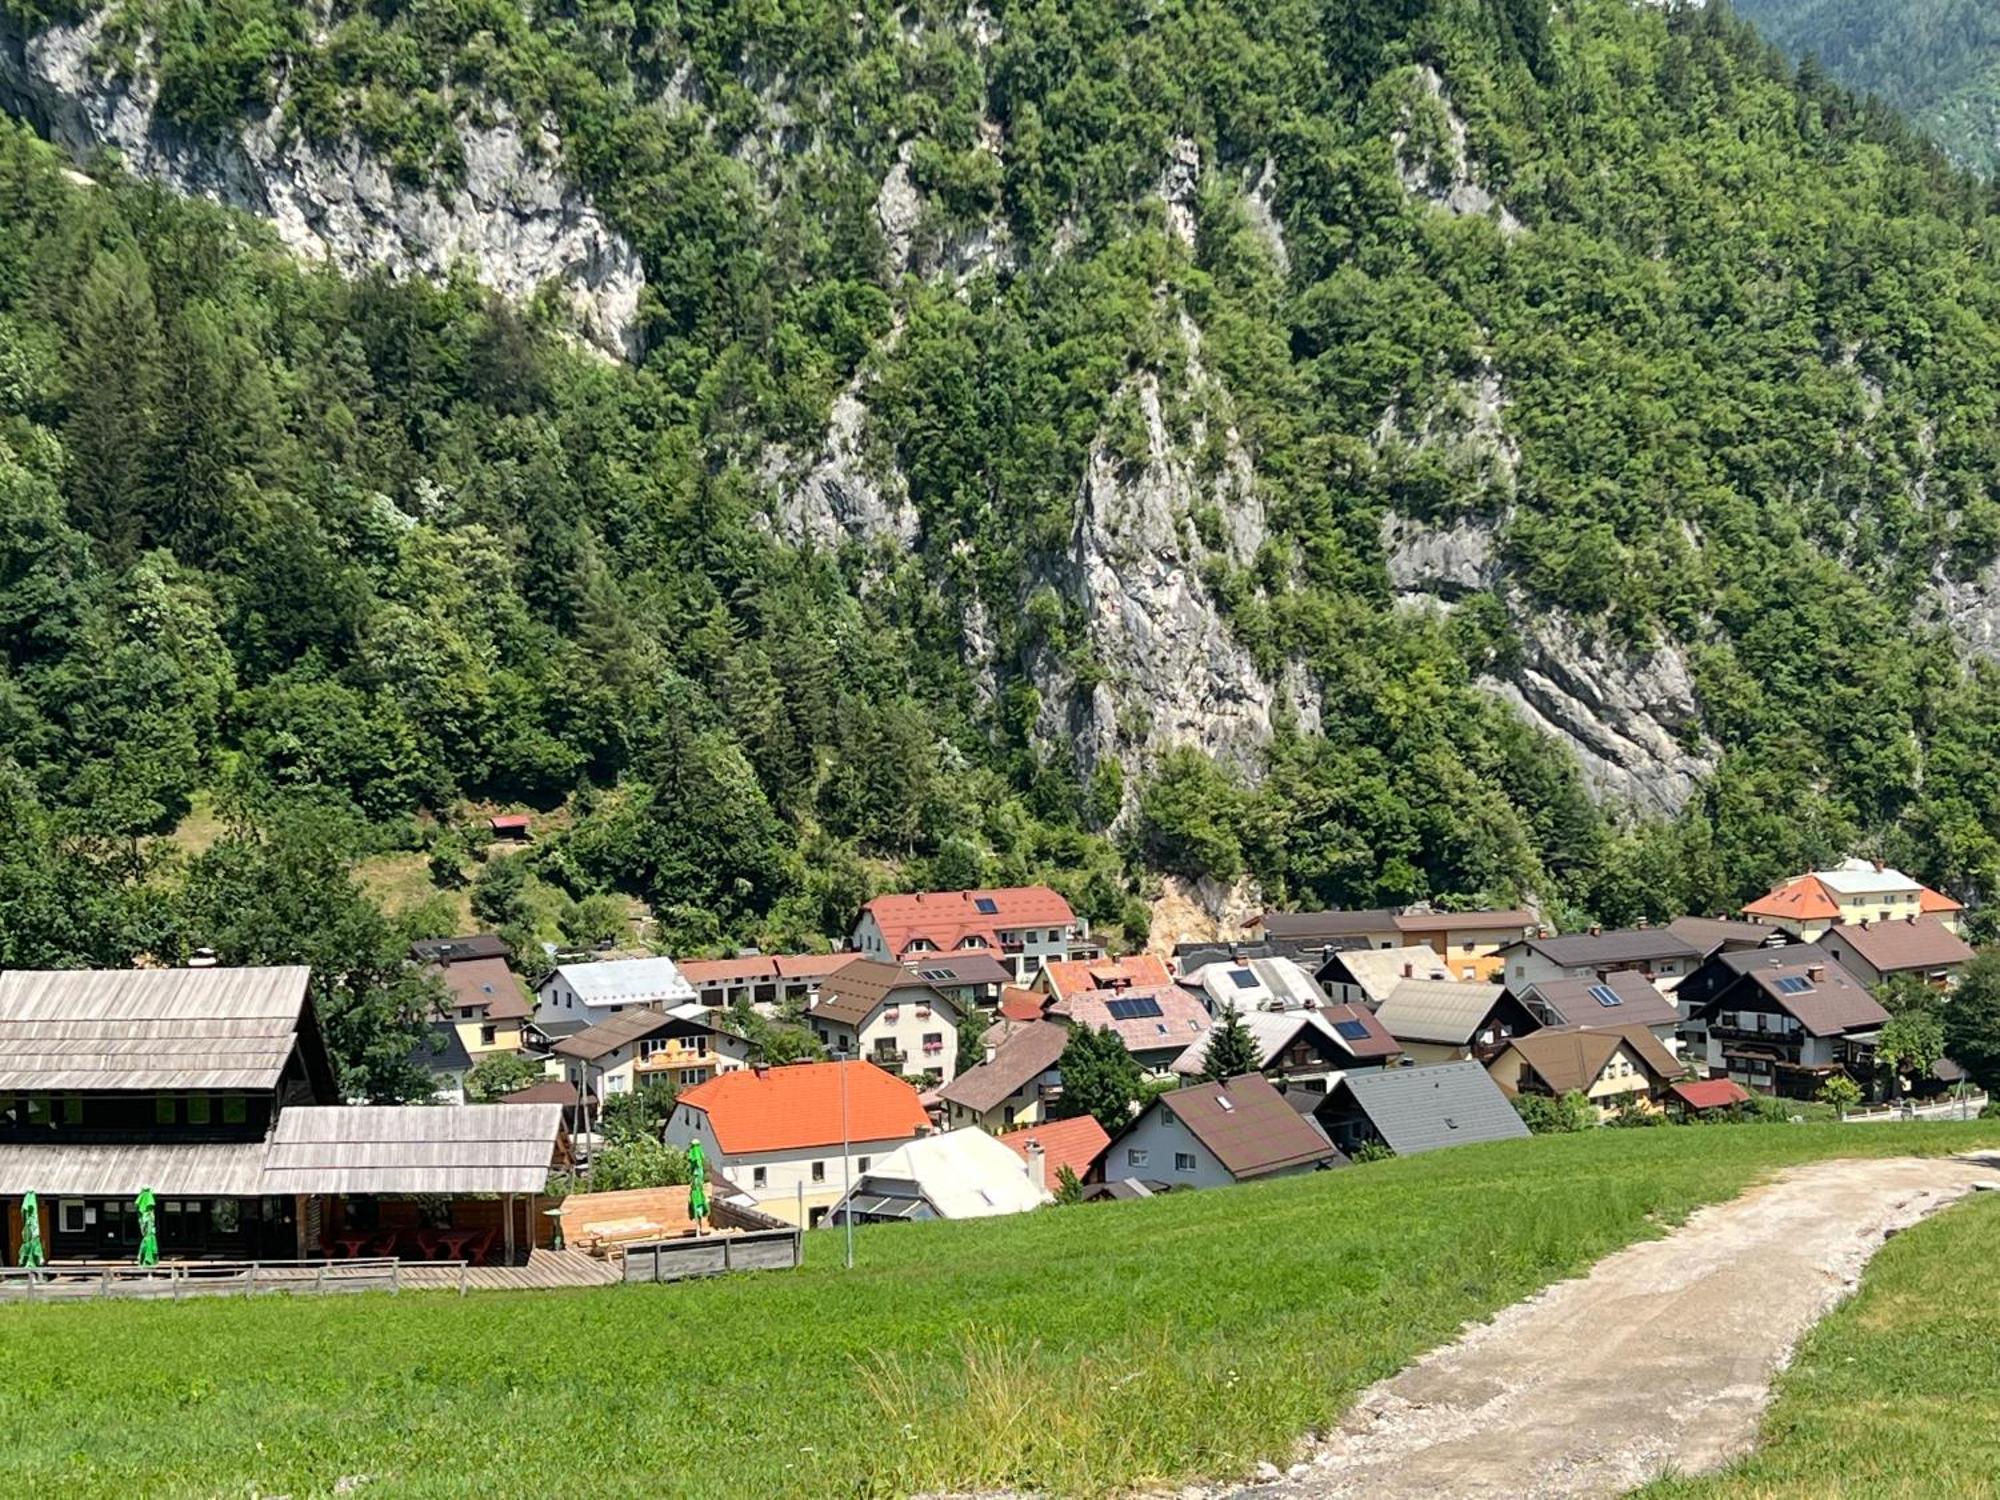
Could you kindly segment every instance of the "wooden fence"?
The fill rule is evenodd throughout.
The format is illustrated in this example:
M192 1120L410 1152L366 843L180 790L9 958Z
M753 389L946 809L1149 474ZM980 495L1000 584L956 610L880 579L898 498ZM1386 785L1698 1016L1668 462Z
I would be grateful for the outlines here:
M729 1234L675 1237L626 1245L623 1256L624 1277L627 1282L664 1282L736 1271L795 1268L802 1263L802 1234L797 1228L790 1227Z
M393 1257L330 1260L197 1261L167 1263L145 1267L129 1262L63 1262L32 1268L0 1267L0 1301L49 1301L106 1298L180 1299L193 1296L250 1295L273 1292L326 1293L385 1290L398 1293L407 1285L435 1289L465 1289L467 1261L430 1261L406 1265Z

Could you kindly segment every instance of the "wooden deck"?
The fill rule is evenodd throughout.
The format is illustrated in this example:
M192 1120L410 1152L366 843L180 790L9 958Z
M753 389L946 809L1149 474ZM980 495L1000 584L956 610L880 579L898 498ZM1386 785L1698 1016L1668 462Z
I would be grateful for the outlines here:
M526 1265L466 1266L462 1273L457 1265L408 1264L402 1269L401 1286L407 1290L502 1290L542 1290L609 1285L622 1281L620 1267L575 1250L537 1249L533 1250Z

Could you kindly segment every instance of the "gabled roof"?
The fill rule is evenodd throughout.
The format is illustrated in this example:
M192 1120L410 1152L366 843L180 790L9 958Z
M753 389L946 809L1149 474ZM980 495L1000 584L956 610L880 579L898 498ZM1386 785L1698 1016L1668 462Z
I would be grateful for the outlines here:
M427 1024L424 1033L411 1049L409 1060L414 1065L432 1074L462 1074L470 1070L473 1063L454 1025L446 1020Z
M1298 942L1322 937L1333 938L1363 935L1395 929L1398 913L1393 907L1361 910L1328 910L1305 912L1265 911L1256 923L1272 941Z
M1138 1053L1184 1048L1187 1043L1210 1028L1210 1016L1202 1002L1176 984L1109 991L1089 991L1055 1003L1046 1014L1067 1017L1072 1023L1096 1030L1110 1029L1119 1037L1129 1052Z
M1929 887L1919 887L1919 911L1924 914L1933 914L1964 911L1964 904L1950 897Z
M1010 986L1002 989L998 997L997 1012L1003 1019L1017 1021L1032 1021L1041 1017L1052 997L1038 992Z
M1830 919L1840 914L1840 905L1831 892L1815 875L1808 874L1783 882L1762 897L1742 907L1745 917L1770 919L1774 921L1805 921Z
M1677 1024L1679 1017L1678 1007L1638 970L1616 970L1600 979L1592 977L1549 980L1527 987L1521 997L1538 1001L1554 1016L1550 1023L1586 1029L1614 1028L1625 1025L1648 1027ZM1604 991L1614 1003L1606 1003Z
M1329 1006L1314 1010L1260 1011L1244 1013L1241 1018L1258 1051L1258 1069L1270 1068L1293 1044L1303 1038L1321 1045L1337 1059L1345 1057L1360 1061L1379 1061L1402 1050L1377 1019L1363 1007ZM1214 1029L1195 1039L1171 1066L1173 1072L1183 1077L1199 1077L1206 1069L1208 1051L1216 1034ZM1346 1066L1344 1061L1330 1061L1328 1067Z
M910 1140L928 1128L929 1120L915 1088L870 1062L808 1062L766 1069L747 1069L725 1073L680 1093L677 1106L705 1115L722 1151L729 1156L837 1145L843 1138L841 1073L846 1075L846 1138L851 1141Z
M1335 1042L1359 1062L1370 1063L1383 1061L1401 1054L1401 1046L1382 1024L1378 1016L1364 1005L1330 1004L1320 1006L1319 1017L1333 1035Z
M1760 945L1782 929L1772 925L1737 919L1689 916L1674 919L1666 925L1672 934L1709 957L1726 946L1751 947Z
M1872 1029L1888 1023L1889 1014L1850 973L1834 961L1816 965L1797 961L1753 968L1737 984L1752 983L1815 1036L1833 1036ZM1711 1009L1726 1007L1739 987L1732 987L1711 1003Z
M832 973L856 959L853 953L749 955L714 960L685 960L679 962L680 971L690 984L700 987L765 980L813 980Z
M1509 1045L1551 1089L1560 1094L1575 1090L1586 1091L1595 1084L1621 1048L1628 1050L1657 1083L1666 1083L1680 1076L1685 1068L1644 1026L1632 1025L1594 1030L1569 1028L1547 1029L1512 1040Z
M855 959L824 980L809 1010L810 1017L858 1028L879 1007L892 998L907 995L909 1003L943 1005L956 1017L958 1006L913 972L898 965Z
M1504 993L1502 986L1421 979L1406 979L1399 981L1376 1010L1376 1019L1391 1036L1401 1042L1424 1042L1454 1046L1468 1044Z
M1751 1096L1741 1085L1727 1078L1711 1078L1699 1080L1686 1080L1672 1084L1668 1091L1692 1109L1701 1110L1739 1106L1749 1102Z
M279 1112L265 1160L262 1193L538 1193L545 1191L564 1139L563 1108L555 1104L487 1104L453 1108L432 1106L291 1106Z
M470 935L416 940L410 946L410 955L413 961L426 964L449 965L471 960L497 958L505 961L513 956L511 946L496 933L479 933Z
M1093 1116L1086 1114L1067 1119L1049 1121L1003 1133L996 1138L1025 1161L1031 1144L1042 1148L1044 1185L1052 1194L1059 1189L1061 1169L1067 1165L1080 1181L1109 1143L1109 1135Z
M1349 1104L1361 1111L1389 1147L1402 1157L1445 1147L1494 1140L1525 1138L1531 1133L1489 1074L1477 1062L1465 1061L1442 1065L1347 1074L1335 1086L1321 1109Z
M455 1007L472 1007L482 1011L485 1019L495 1021L526 1018L533 1013L520 981L509 968L506 959L494 956L451 960L436 970L450 996L450 1004Z
M939 985L999 985L1012 983L1014 971L987 952L932 953L912 954L905 968L927 983Z
M1819 943L1837 963L1843 958L1843 948L1852 951L1880 974L1944 968L1969 962L1975 951L1943 925L1936 916L1924 915L1911 919L1841 924L1830 927L1819 939Z
M1329 961L1329 970L1344 970L1373 1004L1380 1005L1399 984L1409 978L1455 982L1455 976L1449 962L1427 946L1407 946L1387 949L1358 949L1336 954Z
M1396 916L1396 927L1402 933L1411 934L1474 930L1532 930L1539 921L1538 914L1530 909L1484 909L1456 912L1446 912L1405 910Z
M1219 1083L1197 1085L1162 1094L1154 1104L1177 1118L1235 1179L1246 1180L1314 1162L1345 1163L1345 1159L1313 1120L1301 1114L1260 1074L1250 1073Z
M70 1090L265 1090L275 1086L298 1042L312 972L306 966L271 967L36 971L19 970L0 974L0 1089L28 1092Z
M1185 972L1181 983L1203 989L1216 1010L1232 1002L1245 1011L1276 1004L1289 1008L1317 1008L1326 998L1312 975L1293 959L1282 957L1259 957L1216 962Z
M1007 1036L995 1046L994 1056L957 1075L938 1092L941 1100L983 1114L999 1106L1056 1065L1068 1043L1070 1028L1058 1022L1036 1020Z
M1042 985L1052 995L1060 997L1096 990L1126 987L1151 987L1170 983L1173 977L1164 961L1152 954L1137 954L1120 957L1083 960L1059 960L1046 963L1042 971Z
M654 1004L674 1005L696 999L695 991L671 957L651 957L566 964L555 969L542 983L542 989L559 979L587 1006Z
M1666 928L1645 927L1524 940L1528 949L1565 968L1595 968L1603 965L1633 963L1667 959L1702 960L1703 951Z
M935 1215L945 1219L979 1218L1028 1211L1050 1200L1051 1193L1042 1183L1031 1179L1025 1159L979 1128L971 1127L914 1140L873 1161L833 1211L834 1216L850 1201L857 1214L906 1216L918 1199L928 1203Z
M926 939L938 950L955 950L968 935L983 939L988 947L998 949L1000 931L1034 927L1069 927L1076 919L1065 898L1044 886L948 892L932 892L879 896L865 905L861 912L873 917L891 954L902 959L915 939Z
M666 1034L687 1036L699 1033L734 1036L733 1032L715 1018L715 1013L690 1004L672 1012L645 1007L617 1012L601 1022L554 1042L550 1050L556 1054L591 1061L646 1038Z

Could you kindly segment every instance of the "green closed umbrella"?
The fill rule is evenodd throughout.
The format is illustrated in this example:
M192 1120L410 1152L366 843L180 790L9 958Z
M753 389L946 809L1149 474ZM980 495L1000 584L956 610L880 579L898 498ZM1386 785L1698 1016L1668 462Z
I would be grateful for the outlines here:
M45 1263L36 1193L29 1192L24 1195L22 1202L22 1240L19 1256L19 1264L24 1267L37 1267Z
M135 1198L139 1218L140 1234L137 1261L141 1266L151 1266L157 1264L159 1257L156 1229L155 1196L151 1188L141 1188Z
M708 1215L708 1205L705 1187L705 1154L700 1141L693 1141L687 1151L690 1176L688 1207L689 1218L699 1227Z

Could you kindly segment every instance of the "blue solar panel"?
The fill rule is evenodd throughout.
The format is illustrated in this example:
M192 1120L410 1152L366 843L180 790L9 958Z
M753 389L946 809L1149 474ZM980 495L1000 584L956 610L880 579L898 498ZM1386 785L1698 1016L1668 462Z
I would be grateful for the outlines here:
M1258 981L1252 970L1239 968L1229 971L1230 978L1240 988L1256 987Z
M1149 996L1113 1000L1108 1002L1106 1007L1109 1014L1115 1020L1128 1021L1161 1016L1163 1012L1157 999Z
M1351 1041L1367 1040L1371 1034L1365 1024L1355 1020L1342 1020L1334 1023L1336 1033L1344 1039Z
M1810 980L1803 976L1781 976L1776 982L1775 987L1780 994L1797 994L1812 991L1814 987Z
M1599 984L1588 987L1588 994L1603 1007L1615 1007L1622 1004L1622 999L1609 985Z

